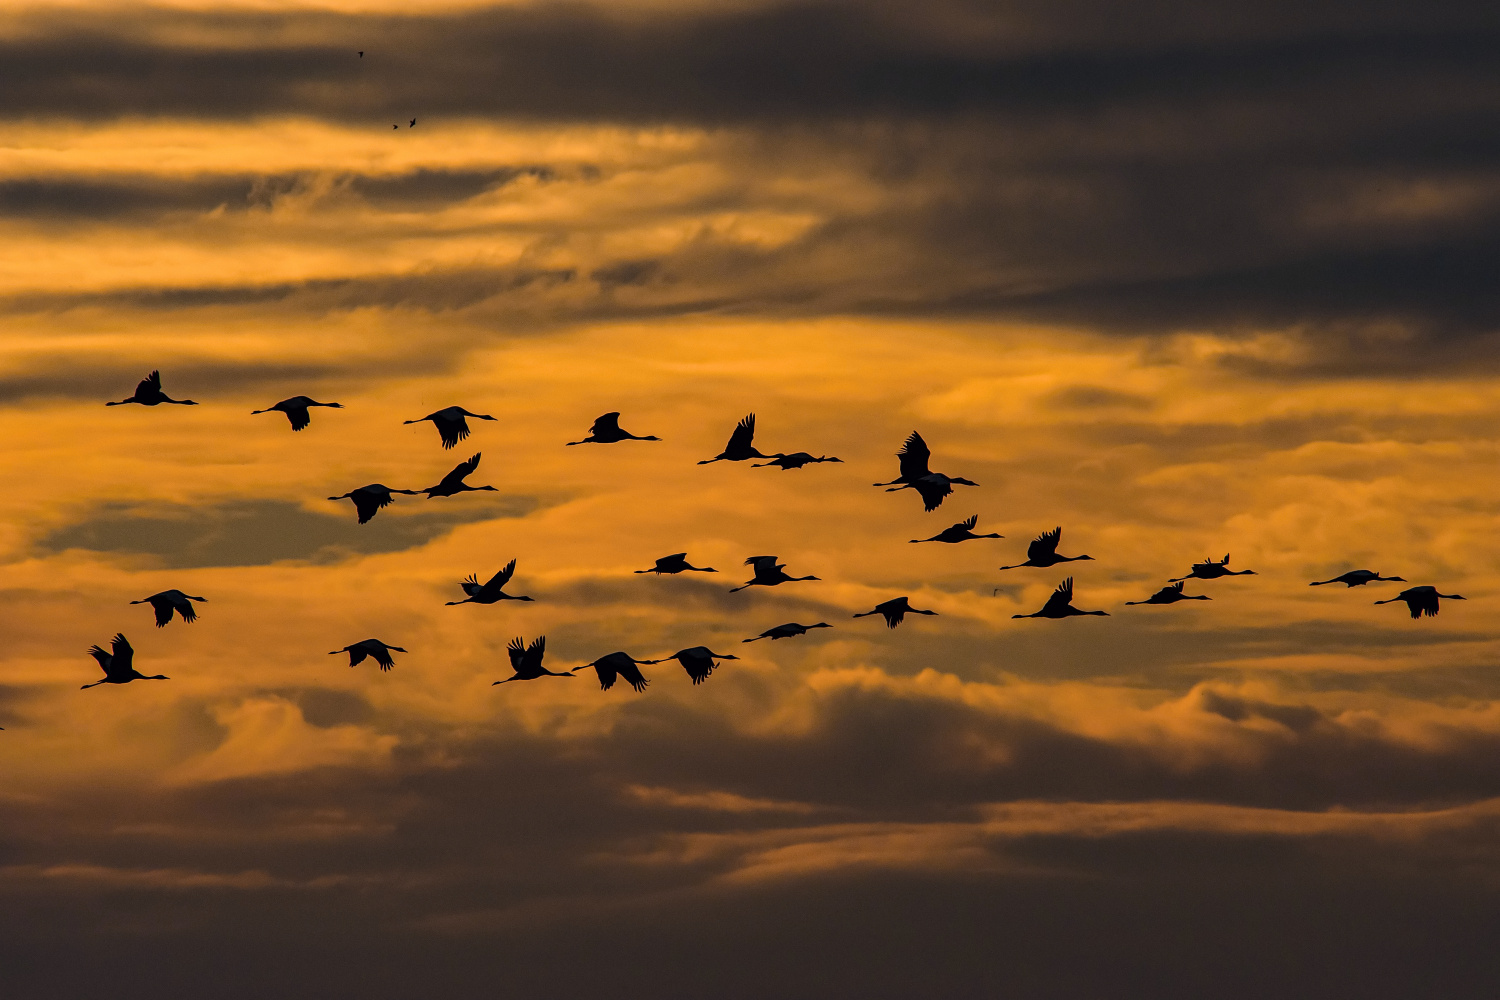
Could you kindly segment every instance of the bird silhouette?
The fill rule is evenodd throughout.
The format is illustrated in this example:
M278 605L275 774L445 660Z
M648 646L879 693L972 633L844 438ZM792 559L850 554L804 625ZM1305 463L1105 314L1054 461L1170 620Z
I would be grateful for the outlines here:
M364 54L364 50L360 50L357 55L361 58L363 58Z
M929 465L930 451L924 440L918 432L912 432L897 455L900 471L898 477L890 482L872 484L876 486L895 486L912 483L930 473Z
M913 489L922 497L925 511L932 512L938 508L946 497L952 494L954 485L978 486L979 484L961 477L951 477L938 473L932 473L909 484L889 488L886 492L895 492L906 489Z
M1178 582L1161 588L1147 599L1142 601L1131 601L1123 602L1127 605L1163 605L1176 603L1185 600L1211 600L1207 595L1185 595L1183 582Z
M1004 538L1001 534L994 533L981 535L973 533L972 529L976 526L978 515L976 514L945 529L936 535L926 539L912 539L911 543L932 542L957 543L967 540L996 538Z
M714 569L691 566L686 559L686 553L682 552L655 559L655 566L649 569L633 571L637 574L652 573L659 574L675 574L686 571L711 572L718 572Z
M1098 616L1109 616L1106 611L1082 611L1072 607L1073 589L1073 578L1069 577L1060 584L1039 611L1026 615L1016 614L1012 618L1044 618L1059 619L1068 617L1089 615Z
M953 485L978 486L975 482L959 477L951 477L944 474L931 472L929 466L930 450L919 433L913 431L897 455L900 465L900 476L888 483L877 483L873 485L890 487L886 492L894 492L906 489L915 489L922 498L926 512L931 512L941 505L944 499L951 494Z
M381 484L370 484L351 491L341 496L330 496L329 500L351 499L358 514L358 524L364 524L371 520L379 510L391 504L394 494L413 495L420 495L421 491L392 489Z
M359 664L368 656L374 659L382 671L389 671L395 666L390 651L408 652L404 648L393 646L376 639L371 638L354 643L329 653L328 655L349 654L351 668Z
M636 436L620 428L618 421L620 414L618 410L600 415L592 424L589 434L582 441L568 442L568 446L586 443L613 443L626 440L649 441L660 441L659 437L653 435L643 436Z
M1315 586L1339 583L1344 583L1348 587L1362 586L1372 582L1407 582L1401 577L1383 577L1377 572L1361 569L1347 572L1330 580L1310 582L1309 586Z
M638 670L638 665L652 663L657 661L637 661L625 652L613 652L590 663L574 668L573 672L591 667L595 668L602 690L608 690L614 685L617 676L623 678L639 693L650 683Z
M817 576L792 577L784 574L785 564L777 564L777 555L748 557L743 564L753 566L754 579L738 587L731 588L730 593L736 592L751 586L773 586L786 582L819 580Z
M767 630L757 636L741 641L746 643L755 641L764 638L768 638L774 641L781 638L786 638L799 636L814 628L832 628L829 624L820 622L812 625L803 625L794 622L780 625Z
M738 660L738 656L716 653L704 646L696 646L680 650L659 660L639 661L646 664L658 664L674 658L683 666L695 685L704 681L719 665L718 660Z
M150 604L154 612L157 627L163 627L171 621L174 609L184 622L191 623L198 618L196 611L190 602L206 602L206 598L188 595L178 589L170 589L141 600L128 602L133 605L140 604Z
M503 594L503 588L510 580L516 567L516 559L512 559L505 567L496 573L483 585L479 585L476 574L472 574L461 583L461 587L468 596L463 600L446 602L447 607L466 603L472 603L489 605L504 600L533 601L532 597Z
M185 405L198 405L196 401L172 399L161 390L161 379L159 371L155 370L139 382L132 396L122 400L107 402L106 406L122 405L132 403L136 403L147 406L155 406L162 403Z
M545 635L534 640L529 646L525 646L522 637L515 637L509 644L507 649L514 672L513 676L499 681L492 682L492 686L513 681L533 680L542 676L573 677L572 672L554 672L542 666L545 649Z
M450 406L417 419L404 421L403 425L432 421L440 436L443 448L450 449L470 435L470 429L465 418L469 417L492 421L498 419L489 415L473 413L459 406Z
M395 130L399 129L399 124L393 124L392 126L393 130Z
M710 464L721 460L736 461L744 461L754 457L764 459L773 457L761 453L752 446L755 429L755 413L750 413L740 421L731 435L723 451L714 458L700 461L696 464Z
M1230 557L1227 553L1220 562L1207 558L1202 562L1193 565L1189 574L1182 578L1172 578L1168 582L1177 582L1181 580L1196 579L1211 580L1227 576L1242 575L1256 575L1254 570L1232 571L1226 568Z
M436 497L449 497L465 491L499 491L491 485L474 487L467 484L462 481L477 469L482 453L477 453L469 459L457 465L434 486L414 492L426 494L429 499Z
M418 120L414 118L409 121L409 127L414 127Z
M1092 560L1092 556L1084 555L1070 557L1058 555L1056 551L1061 535L1061 526L1039 536L1028 545L1028 559L1020 564L999 567L1003 570L1014 568L1031 567L1045 568L1071 561Z
M770 467L778 467L785 471L800 468L808 464L828 462L842 463L842 460L836 457L821 456L815 457L806 452L797 452L790 454L778 454L769 462L751 465L753 468Z
M299 395L278 402L263 410L251 411L253 415L275 411L285 413L294 431L299 431L307 427L310 423L309 407L321 406L335 408L343 408L341 404L336 402L328 403L319 402L304 395Z
M1384 604L1398 601L1405 602L1409 609L1411 618L1416 619L1423 616L1436 617L1439 610L1439 599L1467 600L1460 595L1442 595L1434 587L1424 585L1407 589L1390 599L1374 602L1374 604Z
M889 628L894 629L903 621L905 615L909 613L936 616L938 612L912 608L909 604L908 597L902 596L876 605L871 611L856 614L851 617L858 618L878 614L883 616Z
M105 677L93 683L82 685L80 689L87 689L104 683L121 684L140 679L171 679L164 675L146 676L135 670L133 664L134 651L123 633L117 633L111 641L112 652L106 652L98 645L91 646L88 651L96 660L105 673Z

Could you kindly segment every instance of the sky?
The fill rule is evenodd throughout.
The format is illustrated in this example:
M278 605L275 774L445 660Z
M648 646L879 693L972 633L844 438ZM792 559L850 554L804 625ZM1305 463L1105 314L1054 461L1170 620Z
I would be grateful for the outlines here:
M7 5L0 20L0 690L0 988L13 997L493 997L807 998L1491 996L1500 905L1500 504L1493 482L1500 451L1500 9L1476 2L869 0L559 3L61 0ZM645 669L649 687L600 690L591 672L506 685L509 641L541 637L558 672L618 650L650 660L699 644L734 656L699 686L672 660ZM398 499L363 527L337 495L368 483L422 489L477 452L476 494ZM974 480L929 514L911 491L881 491L913 430L930 444L933 469ZM1360 567L1465 597L1413 621L1392 585L1307 586ZM750 412L760 450L841 458L789 471L711 459ZM86 649L124 632L150 681L79 691L101 673ZM1226 552L1249 575L1187 584L1210 601L1125 606ZM197 622L156 628L142 598L170 587L206 597ZM420 416L453 404L493 416L450 452ZM516 603L447 606L514 558ZM1054 526L1076 564L1000 571ZM185 406L108 407L153 368ZM404 648L389 673L327 652L371 636ZM267 405L298 393L338 403L297 434ZM1071 575L1082 618L1020 620ZM808 581L731 592L765 553ZM606 411L648 442L571 446ZM856 614L902 594L924 610L895 629ZM910 545L970 516L1002 539ZM658 557L681 551L716 574L641 575ZM832 625L789 640L743 641L792 621Z

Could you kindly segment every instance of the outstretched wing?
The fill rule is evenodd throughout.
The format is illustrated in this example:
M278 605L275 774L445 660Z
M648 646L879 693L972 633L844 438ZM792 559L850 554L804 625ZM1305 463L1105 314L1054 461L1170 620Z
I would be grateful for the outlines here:
M1053 611L1065 609L1071 606L1073 597L1073 578L1069 577L1062 582L1049 597L1042 611Z
M362 646L357 644L347 648L350 655L350 667L356 666L364 660L369 652Z
M1168 595L1174 593L1180 594L1184 591L1185 581L1179 581L1175 583L1162 588L1158 593L1164 595Z
M97 644L90 647L88 651L90 655L94 657L103 670L108 674L111 658L111 654L106 651Z
M514 637L508 645L507 650L512 667L517 673L521 672L521 668L523 664L526 651L523 639L520 637Z
M517 560L513 558L507 565L491 577L484 586L485 590L500 591L510 580L516 567Z
M545 636L540 636L530 644L525 653L525 664L539 672L543 669L542 662L545 651Z
M643 692L650 682L640 672L635 662L622 656L622 662L618 666L618 672L632 687L637 692Z
M923 499L925 511L930 512L938 508L943 503L944 499L952 493L952 487L946 478L929 474L918 479L911 484Z
M776 567L776 561L778 557L774 555L751 556L745 560L744 565L754 566L754 571L758 574L772 570Z
M897 456L900 463L901 480L913 481L929 474L930 450L919 433L913 432L908 438Z
M477 453L468 460L460 463L441 480L439 487L461 485L464 479L476 470L481 458L481 453Z
M1060 539L1061 530L1060 526L1040 535L1028 545L1028 559L1039 561L1055 555Z
M470 431L465 419L461 414L455 417L434 414L432 420L440 434L442 444L445 449L452 449L459 441L468 438Z
M360 491L354 491L350 497L356 509L358 516L358 523L364 524L373 518L378 510L392 503L393 499L389 494L376 494Z
M715 670L718 665L710 652L700 646L677 653L677 658L695 685L701 683Z
M374 658L382 671L387 671L393 668L394 662L389 650L384 645L376 647L370 651L370 655Z
M117 633L111 641L112 655L111 659L113 668L120 671L130 671L133 667L133 648L122 633Z
M181 597L174 602L176 609L185 623L195 622L198 617L192 602L185 597ZM168 612L170 617L170 608Z
M309 409L305 406L291 406L283 410L289 420L291 427L294 431L299 431L310 425Z
M147 598L155 614L155 623L157 627L164 627L171 621L173 610L173 603L156 595L155 599Z
M971 531L977 526L977 513L969 518L952 526L954 529L958 529Z
M619 410L600 415L593 423L589 436L598 437L602 433L606 435L618 433L619 429L618 419L620 415Z
M751 448L755 431L755 414L751 413L746 416L738 423L725 448L725 452L731 454Z
M161 380L159 370L154 370L139 382L136 391L136 395L148 394L160 392L161 388Z

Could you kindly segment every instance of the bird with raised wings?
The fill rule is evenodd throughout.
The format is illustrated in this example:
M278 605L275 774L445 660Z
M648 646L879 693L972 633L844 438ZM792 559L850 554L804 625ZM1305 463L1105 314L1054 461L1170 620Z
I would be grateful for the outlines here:
M1456 600L1467 600L1461 595L1442 595L1432 586L1424 585L1407 589L1390 599L1372 602L1377 605L1395 602L1403 602L1407 604L1411 618L1416 619L1424 616L1433 617L1437 616L1441 599Z
M1329 580L1311 582L1309 586L1314 586L1343 583L1349 588L1366 585L1372 582L1407 582L1398 576L1390 577L1383 577L1378 572L1362 569L1347 572Z
M294 432L304 430L310 423L309 407L320 407L343 408L342 404L335 402L325 403L316 401L304 395L298 395L278 402L265 409L252 411L252 415L270 412L281 412L286 415Z
M481 459L482 453L477 453L467 460L458 464L435 485L415 492L426 494L428 498L441 497L449 497L465 491L498 491L493 485L479 486L472 486L465 483L464 479L476 471Z
M741 641L746 643L755 641L759 639L768 638L774 640L799 636L814 628L832 628L829 624L820 622L812 625L803 625L794 622L780 625L767 630L757 636Z
M1107 612L1101 610L1095 611L1082 611L1072 606L1073 592L1073 578L1069 577L1059 585L1039 611L1027 615L1015 614L1012 618L1045 618L1058 619L1076 616L1108 616Z
M467 595L464 600L446 602L447 607L466 603L472 603L490 605L504 600L533 601L532 597L506 594L502 590L510 580L515 571L517 560L513 558L506 566L496 573L483 586L478 583L476 574L471 574L460 585Z
M592 667L596 671L602 690L610 690L618 677L623 678L637 692L642 692L650 682L639 672L638 665L652 663L656 661L639 661L623 652L615 651L590 663L573 668L574 672Z
M327 499L334 501L348 499L352 501L358 514L358 524L364 524L370 521L379 510L393 503L393 494L420 495L421 491L392 489L381 484L369 484L339 496L331 496Z
M785 565L777 563L777 555L748 557L743 564L753 566L753 579L738 587L731 588L730 594L754 586L774 586L786 582L813 581L819 580L817 576L793 577L784 573Z
M978 486L979 484L961 477L951 477L941 473L931 472L929 466L930 450L919 433L913 431L897 455L901 474L889 483L878 483L873 485L889 487L886 492L895 492L906 489L913 489L923 498L925 511L930 512L939 507L947 496L952 494L954 485Z
M723 460L739 462L754 458L764 459L773 457L761 453L753 447L756 419L752 412L743 418L732 433L723 451L712 459L700 461L696 464L709 464Z
M470 429L465 418L469 417L492 421L497 420L493 416L475 413L458 406L450 406L417 419L404 421L404 425L432 421L440 436L443 448L450 449L470 435Z
M714 569L692 566L687 561L685 551L656 559L653 568L633 571L637 574L654 573L659 575L664 574L676 574L686 571L709 572L718 572Z
M752 465L753 468L770 467L778 467L783 471L801 468L808 464L831 462L842 464L842 460L836 457L822 456L813 457L809 452L798 452L789 454L779 454L773 457L771 461Z
M945 529L936 535L926 539L912 539L911 543L933 542L956 543L968 540L983 539L997 539L1005 537L997 533L981 534L974 534L973 529L977 524L978 515L976 514Z
M1056 550L1059 544L1062 530L1060 526L1039 536L1028 545L1028 559L1020 564L999 567L1003 570L1026 567L1046 568L1065 562L1073 561L1092 560L1092 556L1084 555L1070 557L1058 555Z
M1184 590L1185 583L1180 581L1163 587L1146 599L1141 601L1131 601L1123 602L1127 605L1166 605L1175 603L1185 600L1212 600L1206 595L1185 595Z
M593 423L589 433L584 439L566 443L570 446L586 443L614 443L627 440L644 441L661 441L659 437L653 435L637 436L622 429L619 424L620 411L613 411L599 416Z
M198 405L195 401L188 399L180 400L169 397L161 390L161 378L159 370L154 370L139 382L132 396L122 400L106 402L106 406L122 405L136 403L147 406L154 406L164 403L182 405Z
M175 610L185 623L195 622L198 616L191 602L207 602L205 597L188 595L178 589L169 589L140 600L128 602L133 605L140 604L149 604L154 612L157 627L165 627L172 619Z
M640 661L647 664L658 664L674 658L683 666L695 686L701 683L717 668L719 660L737 660L738 656L716 653L704 646L696 646L680 650L659 660Z
M879 614L883 616L889 628L894 629L903 621L906 614L918 614L930 616L937 616L937 611L917 609L910 606L908 597L904 596L877 604L871 611L852 615L856 618Z
M1215 561L1208 557L1202 562L1193 564L1189 574L1182 578L1172 578L1169 582L1192 579L1212 580L1227 576L1244 575L1256 575L1254 570L1231 571L1226 567L1231 555L1226 554L1221 561Z
M573 678L572 672L554 672L543 667L542 663L545 652L545 636L541 636L526 646L522 637L516 637L509 643L507 650L514 673L511 677L498 681L492 682L492 686L513 681L531 680L544 676L551 676Z
M377 639L371 638L354 643L329 653L329 655L337 655L341 653L348 653L350 658L350 668L356 666L368 656L374 659L382 671L389 671L395 665L390 651L407 652L404 648L390 645Z
M100 684L121 684L140 679L171 679L164 675L147 676L140 673L133 666L134 651L123 633L117 633L111 641L111 652L107 652L98 645L91 646L87 652L93 656L105 673L105 677L93 683L82 685L80 689L87 689Z

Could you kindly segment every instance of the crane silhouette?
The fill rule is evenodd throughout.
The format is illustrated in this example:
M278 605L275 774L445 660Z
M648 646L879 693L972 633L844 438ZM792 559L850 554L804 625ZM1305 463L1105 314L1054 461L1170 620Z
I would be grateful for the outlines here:
M786 582L811 581L819 580L817 576L793 577L784 573L785 565L776 563L777 555L748 557L743 564L753 566L754 576L752 580L738 587L731 588L729 592L733 593L751 586L774 586Z
M159 370L154 370L139 382L132 396L122 400L106 402L105 406L111 406L135 403L147 406L155 406L162 403L185 405L198 405L196 401L172 399L161 390L161 379Z
M579 441L567 442L569 446L587 443L614 443L626 440L649 441L661 441L659 437L653 435L637 436L623 430L618 423L620 411L613 411L599 416L592 424L589 434Z
M723 460L739 462L754 458L764 459L773 457L761 453L753 447L752 443L755 431L755 414L751 413L744 417L737 425L723 451L712 459L700 461L696 464L709 464Z
M1362 586L1372 582L1407 582L1398 576L1392 577L1383 577L1378 572L1362 569L1349 571L1329 580L1311 582L1309 586L1315 586L1339 583L1344 583L1348 587Z
M976 514L945 529L936 535L926 539L912 539L911 543L933 542L956 543L968 540L978 539L1003 538L1001 534L993 533L980 535L973 533L972 529L977 525L978 514Z
M448 449L455 447L458 442L467 438L471 432L465 417L494 421L496 417L471 412L459 406L450 406L417 419L404 421L404 425L418 423L425 421L432 421L439 433L443 448Z
M907 613L936 616L938 612L912 608L909 604L908 597L902 596L876 605L871 611L856 614L851 617L858 618L878 614L883 616L889 628L895 629L903 620Z
M545 635L534 640L529 646L524 645L524 640L520 637L513 638L507 649L514 672L512 676L503 680L492 682L492 686L513 681L531 680L544 676L551 676L573 678L572 672L555 672L542 667L542 662L545 652Z
M1060 584L1039 611L1027 615L1015 614L1012 618L1045 618L1058 619L1076 616L1109 616L1106 611L1082 611L1072 606L1073 592L1073 578L1069 577Z
M638 692L642 692L650 682L639 672L638 664L649 664L657 661L643 661L637 660L625 653L617 651L606 655L588 664L573 668L574 672L592 667L596 671L602 690L608 690L614 685L617 676L623 678Z
M358 515L358 524L364 524L370 521L378 511L392 503L394 494L413 495L420 495L421 491L392 489L381 484L370 484L351 491L341 496L332 496L327 499L335 501L349 498L353 502Z
M1145 600L1123 602L1127 605L1164 605L1176 603L1185 600L1212 600L1207 595L1185 595L1183 582L1177 582L1163 587Z
M171 621L174 609L185 623L190 623L196 620L198 616L191 602L206 602L207 598L188 595L178 589L170 589L141 600L128 602L133 605L140 604L150 604L154 612L157 627L163 627Z
M910 484L923 477L930 474L929 464L930 450L919 433L914 431L905 442L897 455L900 473L897 478L887 483L877 483L873 486L895 486Z
M658 574L677 574L685 571L718 572L712 568L704 568L692 566L687 562L686 553L682 552L656 559L654 567L649 569L633 571L637 574L653 573Z
M1390 599L1374 602L1378 605L1400 601L1407 604L1411 618L1416 619L1423 616L1436 617L1439 610L1439 599L1458 600L1467 600L1460 595L1444 595L1439 593L1435 587L1424 585L1407 589Z
M483 453L477 453L467 460L458 464L434 486L414 492L426 494L429 499L436 497L449 497L465 491L498 491L490 485L476 487L466 484L463 480L477 469Z
M800 636L812 629L819 628L832 628L829 624L821 622L811 625L803 625L794 622L780 625L767 630L757 636L741 641L746 643L755 641L764 638L768 638L772 640Z
M343 408L342 404L336 402L326 403L316 401L304 395L298 395L278 402L263 410L250 411L254 415L270 412L282 412L287 416L293 431L301 431L310 424L309 408L318 406L336 408Z
M807 452L797 452L790 454L779 454L773 457L771 461L759 464L753 464L752 468L771 467L778 467L785 471L800 468L808 464L830 462L842 463L842 460L836 457L821 456L815 457Z
M91 646L88 651L96 660L105 673L105 677L93 683L82 685L80 689L87 689L104 683L121 684L140 679L171 679L164 675L146 676L134 669L133 662L134 651L123 633L117 633L111 641L112 652L107 652L97 645Z
M471 574L460 584L467 596L464 600L446 602L447 607L465 603L494 604L503 600L534 601L530 596L514 596L503 593L503 588L510 580L515 570L517 561L513 558L506 566L496 573L484 584L480 585L475 574Z
M1256 575L1254 570L1233 571L1226 568L1231 556L1227 553L1220 562L1207 558L1202 562L1193 565L1189 574L1182 578L1172 578L1169 582L1192 579L1212 580L1227 576L1244 575Z
M1084 555L1070 557L1058 555L1056 551L1061 535L1061 526L1039 536L1028 545L1028 559L1020 564L999 567L1003 570L1026 567L1047 568L1064 562L1088 560L1092 560L1092 556Z
M680 650L659 660L639 661L646 664L658 664L670 659L676 659L684 668L695 686L704 681L719 665L718 660L738 660L738 656L716 653L704 646L696 646Z
M354 643L329 653L328 655L349 654L351 668L359 664L368 656L374 659L382 671L389 671L395 666L390 651L408 652L404 648L393 646L376 639L371 638Z
M897 455L901 475L888 483L877 483L873 485L889 487L886 492L895 492L906 489L915 489L922 498L927 513L937 509L946 497L952 494L954 485L978 486L975 482L959 477L951 477L941 473L934 473L929 469L930 451L920 433L912 432Z

